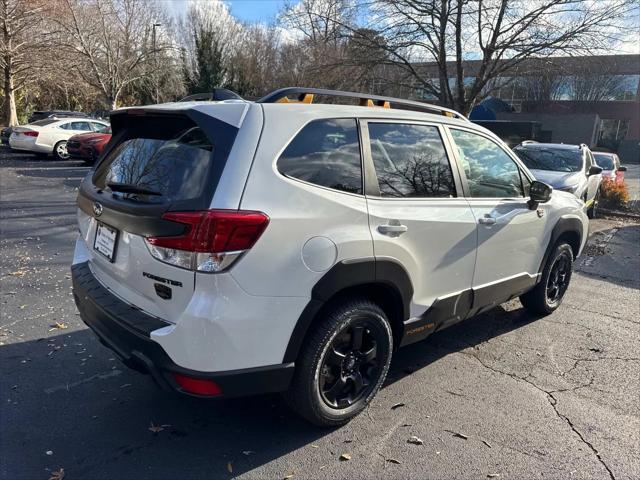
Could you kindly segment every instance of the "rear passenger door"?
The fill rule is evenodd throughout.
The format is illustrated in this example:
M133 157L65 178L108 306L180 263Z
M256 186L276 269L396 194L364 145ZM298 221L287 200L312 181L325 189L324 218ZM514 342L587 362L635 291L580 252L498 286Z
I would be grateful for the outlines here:
M477 222L477 259L473 278L474 308L501 303L520 290L533 286L546 245L545 238L547 220L546 205L541 203L536 210L531 210L527 204L529 181L519 165L505 149L491 138L475 131L451 127L449 130L462 171L465 193Z
M362 164L357 120L353 118L333 118L309 120L307 116L290 115L285 123L276 109L265 109L265 123L269 132L268 138L259 144L242 199L241 209L259 210L269 215L270 223L258 242L233 269L233 276L246 291L253 295L308 297L315 285L331 268L344 262L370 261L373 256L373 245L369 230L366 201L363 189ZM274 282L274 271L278 279Z
M424 325L408 329L407 334L424 327L423 334L442 324L452 323L465 317L469 307L471 283L475 261L476 233L475 220L467 201L463 197L457 169L443 141L442 126L432 124L369 120L363 130L367 164L367 200L376 261L392 259L400 263L408 272L414 291L410 317L424 319Z

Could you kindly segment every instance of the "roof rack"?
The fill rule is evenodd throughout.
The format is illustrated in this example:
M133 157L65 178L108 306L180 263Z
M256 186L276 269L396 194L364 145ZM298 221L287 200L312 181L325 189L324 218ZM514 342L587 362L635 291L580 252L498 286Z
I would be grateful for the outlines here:
M313 103L314 95L322 95L358 99L360 106L391 108L395 108L439 114L449 117L468 120L465 116L453 110L435 105L421 102L382 96L353 92L314 88L292 87L277 89L258 100L257 103L302 103L309 104ZM293 101L288 97L294 97Z

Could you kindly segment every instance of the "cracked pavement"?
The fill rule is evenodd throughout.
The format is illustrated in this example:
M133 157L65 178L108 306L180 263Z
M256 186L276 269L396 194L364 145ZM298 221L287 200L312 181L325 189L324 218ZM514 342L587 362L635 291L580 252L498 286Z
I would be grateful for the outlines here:
M228 478L337 478L444 479L495 478L640 479L640 225L619 218L592 221L590 246L578 263L565 302L555 314L537 319L523 311L515 300L397 352L387 383L368 410L347 426L336 430L315 429L292 415L277 395L218 401L206 401L159 392L149 378L127 369L87 330L78 317L71 297L69 268L75 236L75 187L89 169L76 162L52 162L1 150L0 155L0 228L1 234L0 291L0 479L48 479L53 471L64 467L65 479ZM423 440L422 446L406 442L413 434ZM339 461L342 453L350 453L351 461ZM149 430L151 424L162 429L155 433Z

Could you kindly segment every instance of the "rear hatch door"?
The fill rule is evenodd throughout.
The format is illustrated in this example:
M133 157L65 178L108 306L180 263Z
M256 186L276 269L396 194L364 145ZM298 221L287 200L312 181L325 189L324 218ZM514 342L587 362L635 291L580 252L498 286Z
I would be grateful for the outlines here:
M159 109L155 108L118 111L111 116L113 137L99 164L81 183L78 198L78 216L80 231L88 253L90 267L100 282L123 300L150 314L174 323L185 309L193 294L196 274L191 270L162 262L152 256L144 237L181 235L187 226L161 218L165 213L173 211L195 211L208 209L219 178L238 130L236 126L194 110ZM241 110L247 105L237 104L226 106Z

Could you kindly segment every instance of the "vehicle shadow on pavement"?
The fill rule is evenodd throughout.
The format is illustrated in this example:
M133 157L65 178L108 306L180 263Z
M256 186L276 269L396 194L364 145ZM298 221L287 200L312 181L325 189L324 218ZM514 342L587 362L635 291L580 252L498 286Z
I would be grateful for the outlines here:
M6 478L34 478L45 469L53 470L62 467L72 478L119 478L125 471L128 478L214 478L239 475L264 465L286 454L314 443L332 431L314 427L292 414L278 395L220 400L199 399L157 390L149 377L129 370L118 361L113 353L102 346L91 332L85 329L44 339L0 346L0 359L5 407L2 421L3 443L12 442L12 446L1 445L6 455L24 457L20 465L4 464ZM398 351L392 364L387 384L392 383L452 352L476 345L536 320L522 309L507 311L500 307L438 333L426 340ZM54 456L43 455L48 450L54 451ZM283 477L287 472L273 472Z
M399 380L451 353L477 346L486 341L522 327L535 321L539 318L521 307L514 310L507 310L501 305L482 314L466 320L439 332L433 334L425 340L400 349L395 354L387 380L387 385Z

